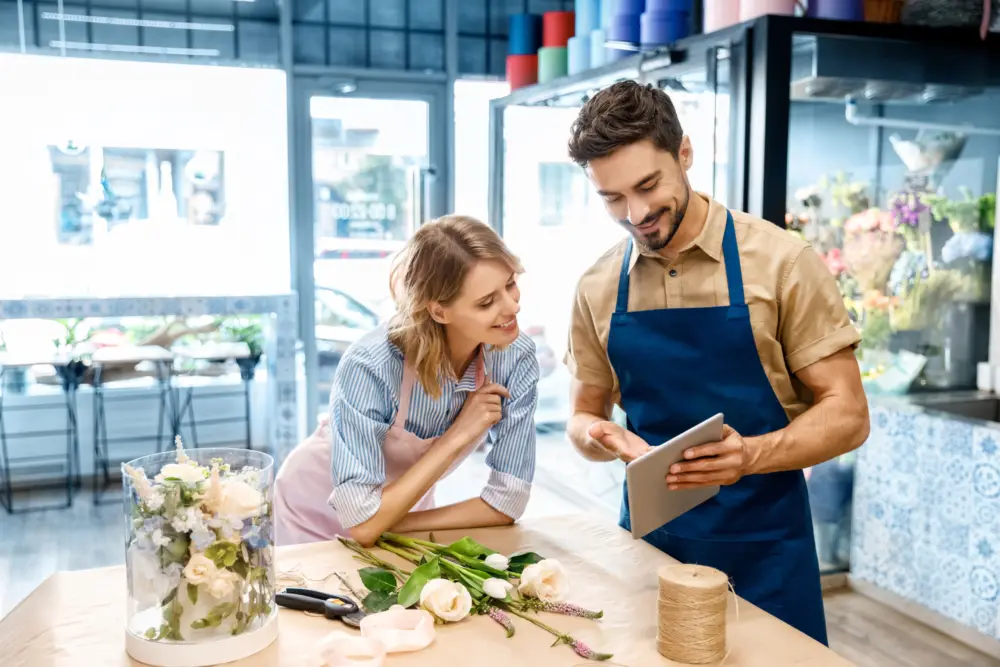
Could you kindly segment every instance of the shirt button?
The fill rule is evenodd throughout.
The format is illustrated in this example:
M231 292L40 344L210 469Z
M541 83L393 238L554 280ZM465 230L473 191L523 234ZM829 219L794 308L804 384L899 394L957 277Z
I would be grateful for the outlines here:
M677 275L677 271L676 269L672 269L669 271L669 275L672 277L676 277Z

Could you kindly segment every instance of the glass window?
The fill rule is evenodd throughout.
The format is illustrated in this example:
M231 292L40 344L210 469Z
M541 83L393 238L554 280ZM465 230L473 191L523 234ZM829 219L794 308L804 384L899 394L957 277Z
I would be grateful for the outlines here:
M455 137L454 175L455 211L489 222L488 200L489 174L490 101L508 94L510 89L509 84L504 81L457 80L454 85Z
M853 47L849 39L803 35L796 38L791 91L787 218L788 227L812 243L837 279L844 299L864 338L858 354L869 394L898 394L917 391L975 388L977 363L987 360L991 301L990 294L998 160L1000 156L1000 89L926 84L885 79L818 76L814 73L828 71L837 54Z
M4 298L92 296L231 295L288 291L290 280L288 246L287 135L284 73L273 70L31 56L0 54L0 91L6 103L0 108L0 271L0 292Z

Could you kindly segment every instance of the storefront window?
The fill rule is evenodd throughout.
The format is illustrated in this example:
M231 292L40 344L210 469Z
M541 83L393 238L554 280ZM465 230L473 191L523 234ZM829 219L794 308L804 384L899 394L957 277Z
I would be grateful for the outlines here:
M274 70L46 57L0 54L0 194L0 294L1 298L222 295L285 292L290 288L285 74Z

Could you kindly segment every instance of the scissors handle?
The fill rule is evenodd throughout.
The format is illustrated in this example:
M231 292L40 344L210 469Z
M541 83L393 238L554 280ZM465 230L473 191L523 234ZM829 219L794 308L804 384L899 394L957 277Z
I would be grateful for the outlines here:
M328 618L337 618L356 613L360 611L358 605L348 597L302 588L289 588L276 596L276 603L290 609L320 613L324 614Z
M320 614L325 614L325 602L310 596L300 595L284 592L279 593L275 597L275 601L278 605L292 610L313 612Z

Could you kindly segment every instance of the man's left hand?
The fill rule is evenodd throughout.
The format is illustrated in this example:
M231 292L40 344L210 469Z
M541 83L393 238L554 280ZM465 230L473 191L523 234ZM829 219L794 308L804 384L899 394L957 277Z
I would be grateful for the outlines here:
M723 439L719 442L693 447L684 452L685 461L672 465L666 480L670 490L682 490L713 485L732 485L746 474L752 458L747 443L740 434L728 425L723 426Z

